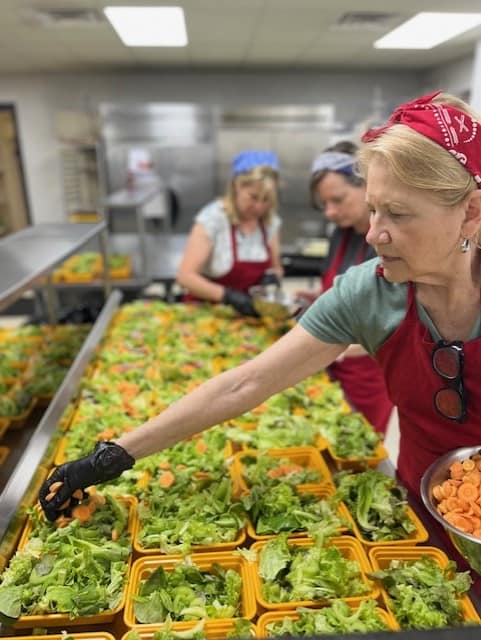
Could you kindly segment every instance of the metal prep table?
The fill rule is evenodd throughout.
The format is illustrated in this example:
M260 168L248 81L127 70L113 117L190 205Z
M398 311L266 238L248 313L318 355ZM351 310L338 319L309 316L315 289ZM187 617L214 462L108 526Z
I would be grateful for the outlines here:
M160 194L163 187L159 184L152 184L134 188L119 190L107 196L104 201L104 205L107 219L111 219L112 211L119 210L125 213L131 211L135 213L141 261L141 277L150 277L148 256L147 239L145 228L144 207Z
M8 236L0 242L0 309L5 308L26 290L37 284L41 278L47 277L56 266L93 238L98 236L104 258L104 265L107 265L106 241L104 236L106 227L105 222L93 224L50 224L34 226ZM62 414L75 391L79 381L114 311L120 302L121 292L115 291L110 294L104 307L73 363L63 382L32 435L0 496L0 540L2 539L41 461ZM106 294L109 290L108 270L106 270Z
M42 278L47 278L47 304L51 323L56 324L55 311L54 290L52 286L51 273L53 269L93 238L98 237L104 264L104 285L106 298L110 292L110 283L107 256L106 227L105 222L77 224L68 223L35 225L10 235L0 241L0 310L9 306L25 291L41 283Z

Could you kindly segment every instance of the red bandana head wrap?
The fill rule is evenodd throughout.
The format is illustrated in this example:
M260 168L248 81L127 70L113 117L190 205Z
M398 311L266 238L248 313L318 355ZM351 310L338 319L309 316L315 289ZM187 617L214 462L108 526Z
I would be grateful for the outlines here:
M432 140L453 155L473 177L477 184L478 188L481 188L481 137L480 124L468 114L450 105L433 103L432 100L442 92L438 91L401 105L392 113L386 125L379 128L366 131L361 140L368 143L376 139L392 126L396 124L403 124Z

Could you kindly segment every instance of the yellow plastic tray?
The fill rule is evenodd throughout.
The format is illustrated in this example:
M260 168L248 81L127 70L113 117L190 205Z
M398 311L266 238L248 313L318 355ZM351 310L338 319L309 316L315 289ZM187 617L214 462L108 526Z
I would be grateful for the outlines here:
M5 433L8 429L10 425L10 419L8 418L0 418L0 438L2 438Z
M352 537L348 536L340 536L331 538L328 544L336 546L344 557L350 560L356 560L360 565L362 581L371 587L372 590L360 596L354 596L343 599L349 604L354 606L363 600L371 598L376 599L379 593L379 588L366 578L366 573L371 572L371 566L365 551L359 541ZM308 607L317 608L325 606L326 600L312 601L299 601L276 603L272 603L265 600L262 595L262 581L258 571L258 561L253 563L253 570L252 574L254 582L255 594L256 599L261 609L265 611L282 611L299 607ZM313 540L304 538L291 539L288 544L299 546L313 546ZM251 548L259 552L266 543L264 541L254 543Z
M369 554L369 558L375 572L389 567L392 560L413 561L420 559L423 555L431 558L437 563L440 568L445 568L449 561L448 556L438 548L430 546L424 546L388 547L379 547L370 549ZM477 624L481 624L481 620L469 596L463 594L461 601L463 616L466 621L473 622ZM381 585L380 590L385 605L395 619L395 615L389 605L389 598L385 590Z
M82 616L71 619L67 613L21 616L13 626L14 629L21 629L35 627L66 627L109 623L113 621L116 614L122 610L125 604L129 582L129 570L132 559L132 554L126 562L127 566L127 573L123 591L123 595L119 604L114 610L107 611L91 616ZM134 523L134 519L137 503L135 498L129 496L125 496L118 499L127 505L129 509L128 530L132 536ZM18 544L18 550L21 550L27 542L32 529L30 517L28 518Z
M126 256L125 261L125 266L115 269L109 268L109 274L112 279L127 279L131 278L132 274L132 262L130 256Z
M246 530L244 526L239 532L237 538L230 542L206 544L200 545L192 545L192 553L216 552L223 551L231 551L243 545L246 539ZM133 545L136 552L141 555L167 555L159 548L144 548L138 541L138 537L142 527L140 520L137 516L136 518L134 532L134 540Z
M136 516L137 500L134 496L119 496L117 499L128 507L129 511L129 515L127 529L133 538ZM21 535L18 545L18 550L22 550L28 541L29 538L32 531L32 524L30 518L28 518ZM36 509L41 509L40 505L38 502L35 506Z
M281 622L286 617L290 618L295 621L299 620L300 617L296 610L286 610L284 611L269 612L261 615L257 622L257 630L259 638L265 638L269 637L268 625L277 622ZM389 630L395 631L399 630L399 625L392 615L380 607L376 607L377 612L386 625Z
M224 640L230 632L231 637L235 637L234 632L235 631L233 623L214 620L206 620L202 631L207 640ZM134 628L140 640L152 640L154 636L155 631L162 628L161 624L155 625L144 625ZM122 636L121 640L129 640L129 634L133 630L131 629ZM259 637L257 634L257 626L252 622L252 627L256 635L251 637ZM192 628L198 623L197 622L185 623L183 624L190 624L190 627L183 627L186 629ZM174 630L179 631L180 627Z
M415 524L415 531L404 539L392 541L369 541L363 536L354 517L350 511L348 506L345 504L348 518L351 524L352 530L357 539L367 548L376 547L383 547L387 546L392 547L399 547L422 543L428 540L429 535L423 524L412 508L408 504L407 509L407 515L411 521Z
M67 439L63 436L59 441L54 457L53 462L55 466L59 466L67 461L66 458L65 451L67 443Z
M313 470L318 472L320 476L319 482L309 484L321 485L327 483L333 485L332 476L318 449L309 445L304 447L296 447L273 449L267 451L266 454L275 459L280 459L284 458L308 470ZM245 455L257 456L261 453L257 450L250 449L236 453L234 456L233 470L237 477L237 481L239 486L242 491L249 491L249 486L246 481L244 473L245 469L242 459ZM306 486L299 483L298 487Z
M3 556L0 555L0 574L2 573L7 564L7 559Z
M0 543L0 554L4 557L8 559L11 557L17 548L17 544L24 528L27 517L23 508L19 508L12 519Z
M48 475L48 470L44 467L41 464L36 470L30 483L20 503L20 506L26 509L32 506L36 502L38 498L38 494L41 487Z
M327 485L306 485L298 485L299 493L310 493L317 496L319 500L328 498L335 493L334 487ZM250 538L256 541L268 540L278 536L280 534L267 534L261 535L256 533L256 532L253 524L249 517L247 527L247 533ZM349 520L347 509L343 503L340 503L337 510L339 516ZM308 535L307 530L303 530L298 532L293 532L288 535L289 539L294 538L306 538ZM339 533L348 530L344 527L340 529Z
M67 638L71 638L74 640L115 640L114 636L108 632L100 631L96 632L92 631L90 632L44 635L38 635L14 636L16 640L64 640Z
M252 583L251 565L242 557L231 552L219 552L215 553L209 553L193 554L189 556L193 563L201 570L208 570L214 562L226 569L233 569L241 575L242 582L241 601L241 612L239 616L250 620L256 615L256 605ZM129 584L129 589L124 610L124 622L127 627L139 629L148 627L136 621L134 611L134 602L133 598L138 592L140 582L145 579L156 569L161 566L167 571L183 560L177 556L146 556L135 561L132 567ZM187 629L193 626L191 621L187 622L174 622L172 627L176 630ZM226 618L218 620L224 624L233 622L234 618Z
M23 428L28 418L34 409L36 405L36 399L37 398L33 397L29 405L25 411L17 416L12 416L9 418L10 422L9 426L9 430L17 430Z
M102 261L100 253L94 261L93 260L91 271L83 273L76 273L72 272L72 268L78 260L79 256L75 255L65 262L62 267L64 281L68 283L85 282L91 281L100 276L102 272Z
M379 443L376 448L374 456L359 458L360 457L350 458L341 458L335 454L331 445L327 442L326 448L335 465L338 470L348 469L357 470L362 470L366 468L376 468L384 459L388 457L388 453L382 443Z
M4 446L0 446L0 466L3 464L9 454L10 450L10 448Z

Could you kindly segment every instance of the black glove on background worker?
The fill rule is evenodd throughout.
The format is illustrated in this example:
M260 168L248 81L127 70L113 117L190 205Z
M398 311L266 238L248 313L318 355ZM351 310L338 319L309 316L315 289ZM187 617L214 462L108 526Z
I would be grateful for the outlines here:
M222 301L225 304L229 304L242 315L258 317L258 315L253 305L252 297L248 294L238 290L229 288L225 288L224 295Z
M279 276L274 272L272 271L266 271L262 277L260 284L263 286L270 285L275 285L279 287L280 287L281 283Z
M39 494L40 503L45 512L47 518L51 521L55 520L65 511L73 506L72 495L77 489L81 489L117 478L124 471L131 468L135 463L135 459L131 456L119 445L113 442L99 442L92 453L84 457L57 467L41 487ZM57 482L63 483L55 494L49 501L47 497L51 491L50 487ZM67 508L61 508L69 499L71 501Z

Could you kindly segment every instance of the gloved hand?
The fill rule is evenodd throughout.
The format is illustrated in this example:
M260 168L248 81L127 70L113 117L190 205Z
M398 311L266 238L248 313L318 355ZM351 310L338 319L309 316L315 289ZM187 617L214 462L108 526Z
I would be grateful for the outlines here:
M260 285L264 286L269 285L275 285L280 286L280 283L281 285L280 279L276 273L272 271L266 271L263 275L260 282Z
M111 480L121 475L121 473L134 465L135 459L124 449L119 445L113 442L101 442L97 443L92 453L84 457L57 467L41 487L39 494L40 503L49 521L55 521L62 512L74 506L75 500L71 495L78 489L83 489L89 486ZM51 491L50 486L57 481L62 483L58 490L50 500L46 499ZM63 507L67 500L71 500L67 507Z
M250 295L241 291L229 288L225 288L222 303L230 305L242 315L258 317L258 314L254 308L252 299Z

